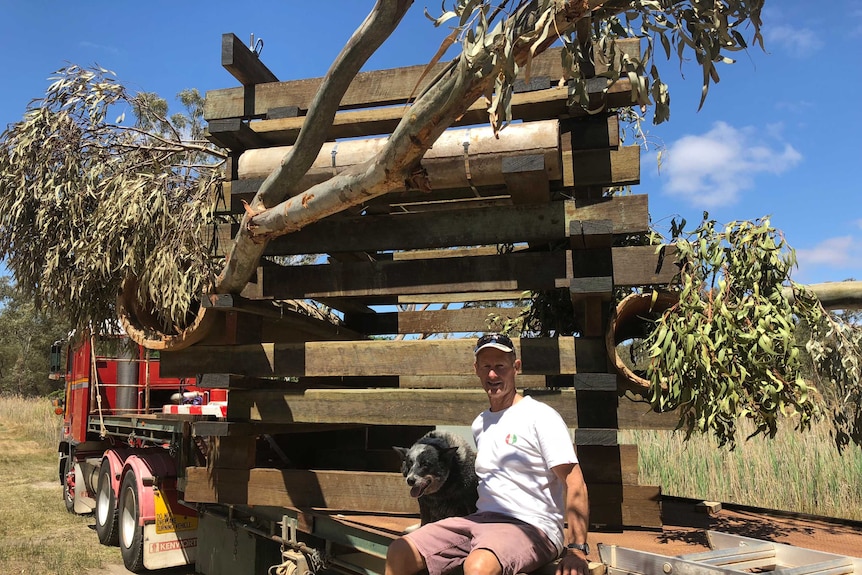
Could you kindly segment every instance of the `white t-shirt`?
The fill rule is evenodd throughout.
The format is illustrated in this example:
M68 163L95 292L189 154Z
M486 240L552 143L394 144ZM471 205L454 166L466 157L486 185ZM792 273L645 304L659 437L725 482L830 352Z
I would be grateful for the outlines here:
M493 511L511 516L541 528L561 551L564 545L563 531L565 504L564 498L565 486L551 469L558 465L578 462L567 426L562 418L552 407L525 396L521 401L500 412L483 411L472 423L472 433L477 445L476 471L479 478L477 511Z

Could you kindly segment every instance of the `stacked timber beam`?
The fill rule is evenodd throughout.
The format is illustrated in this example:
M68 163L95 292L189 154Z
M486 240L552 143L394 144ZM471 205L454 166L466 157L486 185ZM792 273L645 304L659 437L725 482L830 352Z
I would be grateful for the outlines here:
M488 403L472 372L474 334L495 330L519 313L524 292L568 292L581 326L576 336L515 339L524 369L518 380L525 392L555 407L571 427L589 488L594 525L660 527L660 488L638 484L636 445L618 445L618 429L672 427L675 421L648 414L647 406L621 398L604 343L613 287L663 284L671 279L670 265L662 269L652 248L617 246L615 238L649 231L646 195L606 197L603 190L639 182L639 150L621 145L615 109L631 102L630 84L595 79L593 98L606 112L590 115L569 105L569 87L560 84L560 54L552 49L533 60L531 85L522 85L513 97L513 123L496 139L485 126L486 116L478 104L436 143L424 160L433 191L403 189L270 242L255 278L242 293L204 298L205 304L224 311L223 332L182 351L162 352L161 369L165 376L199 376L203 385L230 389L227 421L194 423L194 434L212 438L208 468L188 468L184 482L185 498L189 502L334 508L376 513L416 513L418 508L405 491L393 445L407 446L433 426L467 426ZM207 93L206 110L211 140L229 150L230 160L222 207L224 216L239 221L243 207L295 140L320 79L279 82L228 34L223 61L244 86ZM424 70L424 66L360 73L342 101L327 144L294 195L371 156L405 113L405 103ZM235 229L227 222L218 231L223 251ZM311 301L327 307L326 314L302 302Z

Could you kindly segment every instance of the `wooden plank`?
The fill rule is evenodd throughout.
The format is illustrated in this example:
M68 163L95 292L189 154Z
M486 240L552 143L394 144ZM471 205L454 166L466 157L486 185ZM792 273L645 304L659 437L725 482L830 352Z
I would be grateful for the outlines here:
M550 202L550 185L545 168L545 160L543 156L536 154L527 154L502 158L502 174L508 191L515 205L543 204Z
M317 433L336 430L348 430L367 429L367 427L354 424L277 424L271 425L252 422L232 422L223 420L215 421L200 420L192 422L192 435L207 437L243 436L254 436L294 433L292 434Z
M231 119L216 120L209 123L207 130L207 138L212 142L219 146L238 153L265 145L265 141L249 127L248 123L238 118L229 118Z
M640 147L634 145L621 147L617 149L578 151L573 152L573 185L577 187L634 185L640 183Z
M279 388L283 386L284 382L283 380L256 378L251 378L223 373L201 373L197 386L207 389L248 389Z
M478 389L479 381L471 369L470 373L439 376L400 376L399 381L399 387L403 389ZM521 375L517 376L518 388L533 389L548 387L548 377L544 375Z
M263 296L276 299L343 298L401 296L416 296L413 302L430 303L444 301L434 296L442 294L460 294L448 301L455 302L488 300L484 292L509 292L503 299L521 299L524 290L547 290L572 286L573 271L571 253L565 250L548 252L520 252L499 255L411 260L338 263L307 266L265 266L259 278ZM673 278L672 267L666 264L659 274L655 273L658 259L652 247L613 248L613 283L617 286L634 286L667 283ZM600 288L606 288L607 281L599 278ZM462 299L462 295L471 292L473 296Z
M579 446L586 445L612 446L618 443L618 429L598 429L579 427L575 432L575 444Z
M575 220L571 221L569 230L570 244L573 250L586 250L611 247L613 242L614 226L613 221L609 219L592 219L588 220Z
M226 312L234 312L267 318L281 329L301 332L305 338L342 339L359 339L362 335L339 323L337 316L328 316L315 307L298 301L276 302L269 300L252 300L233 294L207 294L203 299L203 306ZM275 327L270 327L268 331L273 331Z
M306 299L311 298L385 296L473 291L519 290L548 290L566 286L559 279L566 278L570 259L563 250L557 252L519 253L474 257L420 260L342 263L283 267L274 265L264 267L261 283L264 296L276 299Z
M623 287L657 285L668 285L672 281L675 273L670 255L666 258L663 265L659 267L658 263L660 259L655 253L655 248L647 246L613 248L615 285ZM496 290L494 291L482 291L439 293L429 293L414 295L398 295L397 304L454 304L468 302L500 301L515 302L523 300L525 292L521 290ZM333 304L336 309L344 309Z
M635 485L639 483L638 450L637 445L615 445L611 446L599 445L576 445L576 450L585 480L588 485L604 483L609 484L630 484Z
M329 139L355 138L392 133L406 112L403 106L342 111L337 114L327 134ZM513 94L511 104L512 120L528 121L569 116L584 116L584 112L579 108L572 110L568 103L570 92L568 87L556 85L543 90ZM261 120L250 123L250 127L268 146L293 145L305 120L304 115L290 118ZM594 99L603 101L608 109L622 107L630 104L631 84L626 78L609 88L606 94L593 94ZM484 101L477 101L450 127L460 127L488 123L487 106ZM575 143L576 148L587 148L586 143ZM268 110L267 119L273 116ZM569 134L568 138L581 136ZM618 129L617 125L617 142L618 146Z
M388 312L372 314L346 314L344 321L349 329L369 335L460 333L468 332L500 331L505 321L516 317L522 310L518 307L493 307L489 308L470 308L398 312Z
M345 449L341 448L329 449L316 449L314 455L314 469L387 472L400 472L401 459L398 453L390 447L385 449ZM408 441L396 441L392 444L409 448L412 443Z
M616 374L602 373L577 373L564 375L553 374L547 375L519 375L517 380L519 388L536 390L543 388L571 388L579 391L598 390L617 392ZM476 375L469 374L438 376L400 376L398 387L405 389L474 389L477 384Z
M585 297L597 297L608 301L612 298L612 294L614 286L613 278L609 276L603 277L573 278L570 283L569 288L574 302Z
M160 370L163 377L186 377L201 373L231 373L253 377L294 376L319 377L409 375L452 375L472 373L473 357L472 339L440 339L397 341L382 340L342 342L338 341L282 344L266 343L229 346L215 346L197 345L183 350L160 353ZM522 373L537 375L577 373L575 359L576 351L584 356L579 361L607 362L604 338L583 338L562 337L514 340L524 364ZM581 371L596 372L600 369L586 369Z
M387 107L344 111L337 113L327 134L329 139L357 138L392 133L410 107ZM568 90L564 87L556 87L548 90L512 95L512 109L513 119L528 121L558 117L567 111ZM251 129L270 146L279 145L293 145L305 121L304 115L300 117L257 121L250 124ZM450 126L461 127L486 123L488 119L486 103L480 101L473 104L464 115Z
M476 415L488 408L487 394L475 383L473 389L414 390L405 389L313 390L290 392L265 390L259 391L244 390L231 393L227 417L232 421L250 421L270 424L293 423L348 423L374 425L448 425L469 426ZM576 390L528 390L528 394L556 409L571 428L577 428Z
M187 467L184 500L194 503L214 503L295 508L314 507L372 513L401 514L418 514L418 503L410 495L401 473L349 471L282 470L265 468L246 470L219 469L213 472L201 467ZM630 525L660 527L660 488L655 486L594 484L589 487L591 523L610 526Z
M607 528L618 527L634 527L661 528L661 488L657 486L629 485L601 484L588 485L590 505L590 524Z
M618 429L631 429L674 430L678 424L679 416L676 412L664 413L657 413L652 410L648 403L637 401L633 401L625 397L620 397L617 411Z
M424 294L413 296L398 296L397 301L398 304L417 304L452 303L498 301L516 302L524 298L526 292L515 290L510 291L468 292L456 292L445 294Z
M537 154L545 160L543 165L547 180L561 180L559 140L559 122L555 120L543 120L510 126L496 137L491 127L483 127L445 131L423 156L422 166L426 171L431 189L466 188L472 186L491 186L505 183L501 168L502 157ZM291 192L296 195L350 167L368 161L383 149L388 140L381 138L326 142L320 150L313 164ZM266 178L290 150L289 146L247 150L239 158L238 172L239 180Z
M242 88L231 88L207 92L204 114L205 120L245 116L264 117L269 109L291 106L295 106L302 110L308 109L322 82L322 78L316 78L256 85L252 94L253 108L247 111L245 105L246 95ZM340 102L340 109L405 104L418 80L426 71L427 63L414 66L358 73ZM532 60L530 73L536 77L545 76L556 79L564 76L561 64L560 47L547 50ZM640 43L634 39L617 42L618 51L636 54L640 53ZM419 87L420 92L449 63L439 63L426 74L425 79Z
M197 503L215 503L296 508L316 507L335 509L347 509L360 512L401 513L418 513L418 503L411 496L401 473L386 473L335 471L281 470L264 468L247 470L221 470L212 473L201 467L186 467L187 479L184 500Z
M226 469L248 469L254 466L256 453L256 438L252 436L232 436L228 435L210 438L209 445L208 461L211 468Z
M278 78L263 64L258 55L247 46L235 35L231 33L222 34L222 45L221 58L222 66L244 86L248 86L268 82L277 82Z
M613 249L613 274L615 286L633 286L666 285L670 284L678 272L678 268L675 264L676 260L676 251L673 246L669 246L661 253L657 253L657 246L633 246Z
M479 210L452 210L448 212L399 214L337 218L327 218L291 234L276 238L269 243L266 254L275 255L293 255L305 253L333 253L347 251L373 252L388 250L409 250L522 242L535 243L555 241L569 236L570 223L575 220L612 220L614 234L628 234L646 232L649 228L648 199L646 195L632 195L611 198L595 202L558 201L542 205L489 207Z
M564 152L609 149L617 149L620 144L618 115L613 113L577 118L571 118L561 121L561 132L562 148Z

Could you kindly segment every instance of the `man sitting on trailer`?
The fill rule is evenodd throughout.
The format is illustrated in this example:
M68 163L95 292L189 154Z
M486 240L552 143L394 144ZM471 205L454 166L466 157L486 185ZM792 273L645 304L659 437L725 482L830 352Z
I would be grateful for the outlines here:
M474 349L474 369L489 400L490 408L477 416L471 427L477 446L476 470L479 478L477 513L463 517L452 517L428 524L392 542L387 553L385 575L414 575L426 570L431 575L444 575L463 565L464 575L512 575L531 572L560 557L556 575L586 575L588 571L587 554L588 503L586 487L565 421L553 408L517 393L515 378L521 367L511 339L503 334L488 334L480 337Z

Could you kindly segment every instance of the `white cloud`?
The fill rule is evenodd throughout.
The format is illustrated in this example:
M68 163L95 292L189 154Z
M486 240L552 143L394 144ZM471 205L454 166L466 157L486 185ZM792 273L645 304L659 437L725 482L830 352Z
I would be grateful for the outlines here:
M855 24L851 25L849 32L851 37L851 38L856 37L862 36L862 22L859 21L862 20L862 9L855 8L851 11L847 21Z
M78 43L80 47L92 49L97 51L106 52L115 55L120 54L121 50L113 46L95 43L88 41L82 41Z
M829 238L808 249L796 249L798 266L800 271L804 270L806 274L811 272L812 268L822 268L839 271L839 273L850 272L854 277L858 275L858 270L862 269L862 246L858 238L849 235Z
M794 57L804 57L809 56L821 49L825 45L816 32L812 29L786 25L777 25L773 26L764 26L763 31L766 49L772 53L771 47L775 46L782 51Z
M724 122L716 122L710 131L701 135L687 135L674 142L668 149L663 160L662 172L668 178L664 189L666 193L680 197L697 207L711 208L735 203L741 191L751 188L756 174L761 173L781 174L801 161L802 157L790 144L781 141L775 126L759 130L752 128L735 128ZM760 139L766 135L777 141L772 145Z

